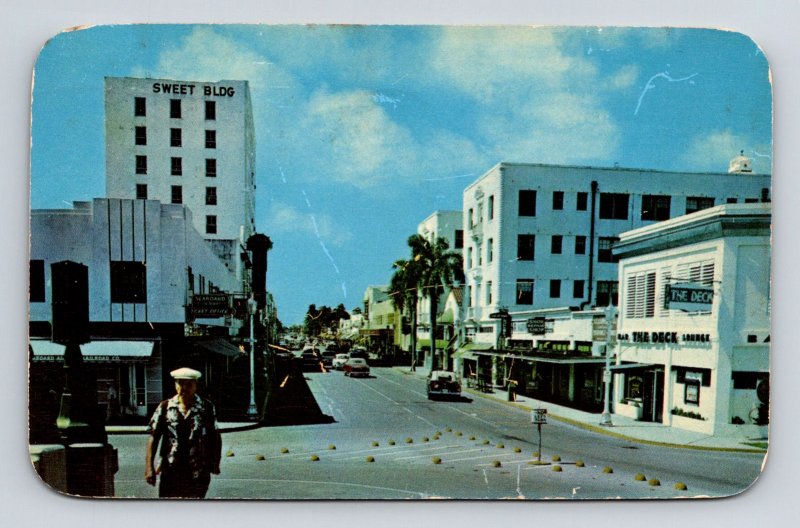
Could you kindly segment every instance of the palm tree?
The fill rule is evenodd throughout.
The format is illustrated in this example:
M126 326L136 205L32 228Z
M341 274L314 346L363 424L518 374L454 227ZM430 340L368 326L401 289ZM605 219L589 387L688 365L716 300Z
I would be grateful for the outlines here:
M406 308L411 316L411 346L410 353L412 362L411 367L411 371L415 370L417 359L416 350L417 316L417 307L419 276L419 272L420 268L414 260L401 260L394 261L392 266L395 271L390 282L390 294L393 305L402 315Z
M432 242L420 235L416 234L409 237L408 242L412 252L412 259L419 268L419 277L418 286L423 297L427 297L430 301L430 334L432 361L431 370L435 370L437 366L436 347L436 331L437 308L440 292L454 284L460 284L464 281L462 256L459 252L450 251L447 241L443 237L438 237Z

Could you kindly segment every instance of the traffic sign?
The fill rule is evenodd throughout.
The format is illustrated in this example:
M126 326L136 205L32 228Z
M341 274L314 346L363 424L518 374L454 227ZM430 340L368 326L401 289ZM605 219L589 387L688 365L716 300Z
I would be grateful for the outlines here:
M534 424L547 424L547 420L546 418L547 412L546 408L531 409L531 422Z

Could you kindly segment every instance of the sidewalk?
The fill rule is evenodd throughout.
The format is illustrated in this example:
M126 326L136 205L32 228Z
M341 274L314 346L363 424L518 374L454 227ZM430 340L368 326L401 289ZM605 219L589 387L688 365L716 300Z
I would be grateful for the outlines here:
M600 413L591 413L552 403L534 399L527 396L517 395L515 402L508 402L508 393L504 390L496 390L490 394L471 389L461 389L472 396L490 399L525 410L537 408L546 408L548 418L570 424L590 431L640 443L692 449L733 451L765 453L766 449L751 445L766 442L765 440L751 439L744 437L729 437L711 436L658 423L637 421L632 418L611 414L613 426L600 426ZM421 369L411 373L408 367L394 367L404 373L421 377L427 376L427 370Z

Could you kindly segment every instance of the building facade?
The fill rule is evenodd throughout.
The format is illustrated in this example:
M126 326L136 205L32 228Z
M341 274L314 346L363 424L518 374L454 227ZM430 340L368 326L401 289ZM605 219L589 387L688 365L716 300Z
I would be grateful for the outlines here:
M770 287L770 234L771 210L769 204L738 204L720 206L658 224L622 233L614 251L619 257L620 302L617 332L614 405L616 413L714 435L737 435L759 438L766 438L769 407Z
M106 195L110 198L157 200L165 204L183 204L192 210L194 229L208 241L215 252L241 278L244 270L240 257L242 245L255 231L255 136L249 86L247 81L221 81L213 83L154 79L106 77L105 85Z
M769 201L770 176L750 173L747 158L732 163L730 173L684 173L649 170L506 163L498 164L465 189L463 194L464 268L466 278L467 330L476 342L498 346L500 337L513 338L517 335L500 336L501 320L489 318L490 314L506 308L511 313L570 306L582 310L618 302L617 258L611 251L621 232L652 224L721 204Z

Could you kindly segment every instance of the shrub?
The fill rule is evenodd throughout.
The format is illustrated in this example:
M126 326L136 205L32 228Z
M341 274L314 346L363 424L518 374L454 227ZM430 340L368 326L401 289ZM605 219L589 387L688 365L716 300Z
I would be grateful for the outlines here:
M738 416L736 416L732 418L731 423L737 425L741 425L745 423L743 419Z
M703 416L698 413L691 411L687 411L678 407L674 407L671 411L671 414L678 416L686 417L688 418L700 420L707 420Z

